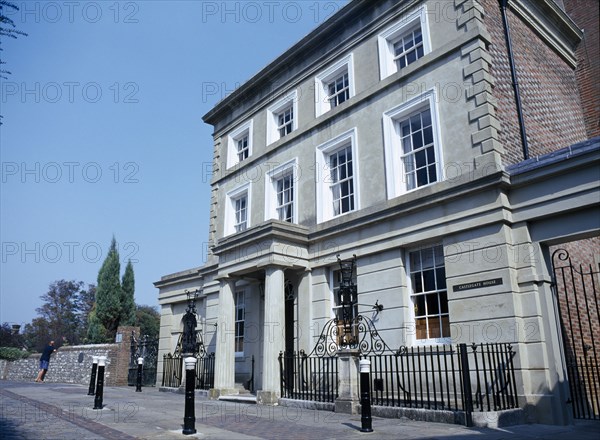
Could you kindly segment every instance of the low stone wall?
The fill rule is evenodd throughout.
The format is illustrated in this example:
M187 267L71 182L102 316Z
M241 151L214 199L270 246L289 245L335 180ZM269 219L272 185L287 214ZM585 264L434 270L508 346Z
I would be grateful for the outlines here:
M89 384L92 362L92 356L106 356L109 362L105 370L105 384L110 385L115 385L113 377L115 373L114 365L119 349L119 344L96 344L92 345L71 346L62 347L55 353L51 357L49 368L45 380L47 382L75 383L84 385ZM38 374L40 354L34 354L27 358L11 361L3 361L5 367L1 369L2 379L16 381L33 381Z
M49 368L45 380L47 382L73 383L85 385L89 384L92 365L92 356L106 356L108 360L105 370L105 385L110 386L120 386L127 385L128 370L130 357L131 332L135 331L136 338L139 333L139 327L119 327L118 332L120 342L111 344L96 344L72 346L63 346L51 356ZM39 359L42 354L34 354L27 358L14 361L0 360L0 378L4 380L21 381L33 381L37 376L39 369Z

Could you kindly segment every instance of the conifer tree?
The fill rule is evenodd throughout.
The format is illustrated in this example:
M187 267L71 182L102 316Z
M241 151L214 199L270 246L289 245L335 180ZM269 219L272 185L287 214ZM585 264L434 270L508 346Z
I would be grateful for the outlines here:
M135 286L134 273L131 261L129 259L122 279L121 300L121 312L120 325L134 325L136 320L136 306L134 298Z
M90 313L88 317L88 321L87 342L92 343L102 343L107 341L106 331L96 315L95 306Z
M96 297L95 316L106 331L106 337L113 340L121 318L121 304L122 290L120 280L120 259L115 238L113 236L108 254L98 274L96 293Z

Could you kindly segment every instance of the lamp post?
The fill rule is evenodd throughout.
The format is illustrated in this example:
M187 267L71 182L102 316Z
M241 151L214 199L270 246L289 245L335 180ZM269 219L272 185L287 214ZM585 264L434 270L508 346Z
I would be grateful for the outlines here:
M106 360L107 360L106 356L100 356L98 359L98 377L95 396L94 407L93 409L102 409L103 405L103 396L104 376Z
M137 361L138 365L137 371L136 392L142 392L142 374L144 357L138 357Z
M370 382L370 360L366 359L361 359L359 362L360 375L361 403L361 432L373 432L372 426L371 407Z
M185 404L184 419L184 426L182 434L187 435L194 434L197 432L195 428L195 372L196 358L193 356L189 356L184 359L185 364L186 376Z
M337 257L340 268L341 276L340 285L338 291L338 303L342 308L341 329L340 340L339 342L341 346L355 345L358 341L356 325L356 307L358 299L357 296L357 287L354 281L354 276L356 260L356 255L353 255L353 258L348 260L341 260L339 254Z
M92 356L92 367L89 386L88 393L88 395L95 395L96 381L97 370L98 364L98 356Z
M185 393L184 426L182 434L187 435L196 433L195 424L195 392L196 372L195 368L196 360L196 354L198 349L196 328L197 324L195 303L199 290L191 292L186 291L188 304L183 320L182 352L186 357L184 358L186 374L185 378L186 382Z

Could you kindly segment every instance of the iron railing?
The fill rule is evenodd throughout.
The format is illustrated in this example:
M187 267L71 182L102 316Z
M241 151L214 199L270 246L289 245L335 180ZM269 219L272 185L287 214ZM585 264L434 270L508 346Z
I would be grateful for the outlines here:
M184 361L182 355L177 354L167 354L163 356L163 366L162 387L172 387L176 388L181 386L182 382ZM208 390L214 387L214 377L215 353L209 353L202 356L197 356L196 369L196 389Z
M333 403L338 396L338 358L327 356L323 357L315 356L309 356L302 350L299 352L280 352L279 358L279 362L281 377L281 396L285 398Z
M518 407L513 359L515 354L510 344L489 344L449 345L404 347L393 354L366 356L371 362L371 384L373 405L473 412L474 410L485 411L497 411Z
M169 387L178 388L181 384L182 380L183 364L183 357L175 355L175 357L169 353L163 356L163 366L162 387Z
M394 353L381 354L373 353L362 357L371 360L370 380L372 404L378 406L418 408L433 410L465 411L467 425L472 426L472 412L477 411L495 411L518 408L514 366L515 353L511 344L504 343L472 344L402 347ZM333 403L338 396L338 365L336 356L308 356L301 351L280 353L279 362L281 377L281 395L285 398Z
M209 353L205 356L199 357L198 356L196 364L196 389L208 390L214 387L214 377L215 355L214 353Z
M563 249L558 249L552 253L553 275L553 281L552 285L558 302L558 308L567 377L569 383L570 397L567 403L572 404L574 419L591 419L600 420L600 339L597 334L600 315L600 288L598 282L600 274L591 264L585 265L572 263L569 253Z

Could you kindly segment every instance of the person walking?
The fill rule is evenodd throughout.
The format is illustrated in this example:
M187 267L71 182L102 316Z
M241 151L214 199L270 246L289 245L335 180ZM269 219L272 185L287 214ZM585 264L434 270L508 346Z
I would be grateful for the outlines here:
M40 358L40 369L37 377L34 382L43 382L49 366L50 357L52 353L56 352L56 348L54 346L55 341L50 341L48 346L46 346Z

